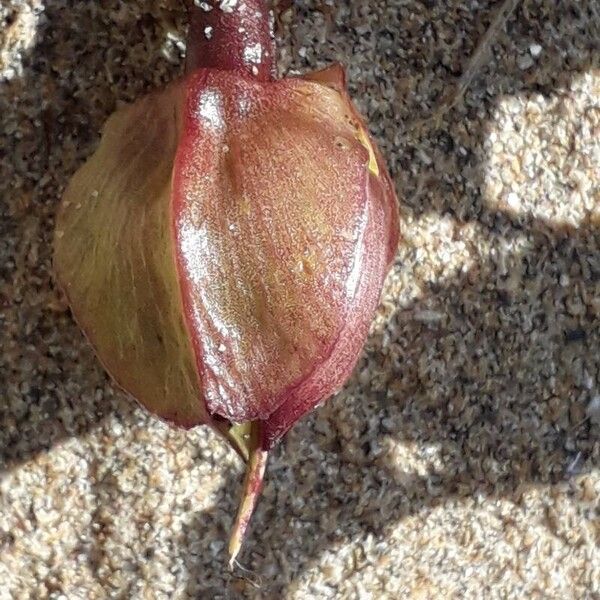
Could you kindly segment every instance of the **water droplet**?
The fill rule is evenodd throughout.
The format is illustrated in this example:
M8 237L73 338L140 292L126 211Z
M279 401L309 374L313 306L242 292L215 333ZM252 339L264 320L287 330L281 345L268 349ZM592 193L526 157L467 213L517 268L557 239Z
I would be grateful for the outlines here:
M338 135L335 139L335 146L342 150L349 150L350 146L350 144L348 140Z

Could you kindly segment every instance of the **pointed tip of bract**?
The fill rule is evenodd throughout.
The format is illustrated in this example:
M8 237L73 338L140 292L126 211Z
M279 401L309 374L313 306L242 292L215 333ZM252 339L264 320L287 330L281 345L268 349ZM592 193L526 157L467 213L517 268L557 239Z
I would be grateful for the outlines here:
M248 447L249 458L247 463L245 479L243 486L242 497L231 535L228 549L229 557L229 568L232 570L238 556L248 528L249 523L257 503L262 487L268 456L268 451L262 448L262 424L258 422L253 422L250 427L250 437Z

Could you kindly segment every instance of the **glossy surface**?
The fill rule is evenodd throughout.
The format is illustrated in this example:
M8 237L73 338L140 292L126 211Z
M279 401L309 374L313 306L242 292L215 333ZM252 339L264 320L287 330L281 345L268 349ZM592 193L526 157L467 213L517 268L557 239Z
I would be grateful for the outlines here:
M346 96L331 85L298 79L261 83L233 73L200 70L189 79L183 137L176 157L173 192L173 216L183 299L208 409L233 421L265 420L265 446L279 438L298 417L339 388L353 368L375 308L397 230L392 219L394 198L380 177L374 149Z

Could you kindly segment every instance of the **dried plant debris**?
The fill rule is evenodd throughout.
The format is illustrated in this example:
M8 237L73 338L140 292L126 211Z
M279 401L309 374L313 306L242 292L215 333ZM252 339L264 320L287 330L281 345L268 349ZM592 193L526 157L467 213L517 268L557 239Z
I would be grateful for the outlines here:
M439 126L416 129L413 123L429 118L461 75L498 10L499 2L350 2L304 1L282 4L278 23L281 74L301 72L339 60L347 64L350 90L391 167L400 199L404 237L366 348L350 382L331 402L300 422L273 456L255 522L264 526L240 557L247 579L226 572L225 532L230 528L240 467L216 436L201 429L186 433L171 429L138 410L107 380L52 285L50 254L54 213L67 180L96 147L101 126L116 106L133 100L181 72L183 52L172 41L186 39L181 2L44 2L29 1L9 3L16 24L35 16L35 34L18 42L2 37L0 172L0 396L2 471L0 486L0 598L198 598L522 598L592 598L600 594L598 503L600 495L600 431L594 407L600 390L600 225L598 221L600 130L600 20L596 0L522 0L500 30L478 74Z

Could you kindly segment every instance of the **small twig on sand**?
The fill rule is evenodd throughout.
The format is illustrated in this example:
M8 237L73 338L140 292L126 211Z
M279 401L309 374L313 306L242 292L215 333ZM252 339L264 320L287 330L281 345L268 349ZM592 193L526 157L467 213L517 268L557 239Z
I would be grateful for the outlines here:
M426 122L433 120L437 127L439 126L441 118L461 100L473 80L480 70L486 58L488 51L495 40L499 32L503 27L510 16L516 8L520 0L505 0L499 8L496 14L485 33L478 43L463 73L449 94L445 96L441 104L429 118L416 124L415 129Z
M582 456L582 452L580 450L567 468L564 475L568 478L577 475L580 471L580 461Z
M479 42L465 70L454 89L450 97L438 110L442 110L445 112L454 106L458 103L470 85L472 81L479 71L486 57L488 51L496 38L498 33L515 9L520 0L505 0L501 6L486 32Z

